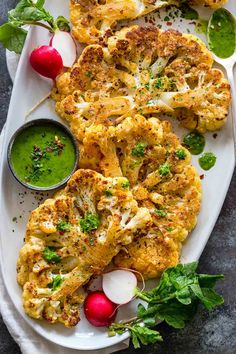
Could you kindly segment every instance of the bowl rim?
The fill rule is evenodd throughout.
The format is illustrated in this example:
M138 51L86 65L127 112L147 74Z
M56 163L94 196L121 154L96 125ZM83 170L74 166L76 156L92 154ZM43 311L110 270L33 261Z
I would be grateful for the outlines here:
M55 190L64 186L73 174L77 169L79 158L79 149L77 141L75 137L68 127L62 123L56 120L48 118L37 118L25 123L18 128L11 137L7 149L7 159L8 165L12 174L17 181L23 186L31 190L41 192L45 192ZM17 175L15 171L11 162L11 158L12 148L16 139L22 132L26 130L30 127L37 125L42 125L44 124L49 124L54 125L60 128L65 131L70 138L73 144L75 151L75 160L73 168L67 176L60 182L51 186L45 187L41 187L28 184L21 180Z

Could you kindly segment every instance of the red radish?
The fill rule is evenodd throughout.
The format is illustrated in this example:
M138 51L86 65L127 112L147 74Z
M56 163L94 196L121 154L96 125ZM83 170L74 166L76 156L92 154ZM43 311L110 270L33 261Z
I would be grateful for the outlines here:
M94 291L96 292L91 292L87 297L84 304L84 312L87 319L91 324L97 327L101 327L108 326L114 321L116 314L116 310L117 306L109 300L103 292L99 291Z
M54 47L60 54L62 58L64 67L71 67L74 63L76 59L77 55L76 45L70 33L58 30L57 30L53 36L50 42L50 45Z
M44 45L34 50L33 51L30 56L30 63L34 70L40 74L41 75L45 77L53 79L53 80L59 75L63 68L63 62L61 56L56 49L51 46L48 46Z
M117 304L125 304L131 301L135 294L135 290L137 286L137 279L133 272L128 270L124 270L120 269L121 270L116 270L103 274L103 283L102 281L103 290L107 297L113 302Z

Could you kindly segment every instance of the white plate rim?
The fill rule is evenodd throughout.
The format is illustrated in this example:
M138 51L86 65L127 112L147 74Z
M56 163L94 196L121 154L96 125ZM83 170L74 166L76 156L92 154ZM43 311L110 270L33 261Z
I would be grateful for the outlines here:
M51 342L55 343L68 348L80 350L88 350L103 349L112 346L121 342L129 338L129 333L126 333L121 336L118 336L111 338L111 344L100 346L91 346L91 348L85 347L81 347L70 345L71 346L64 345L61 342L55 341L36 330L34 326L34 322L30 318L24 317L24 320L38 333L44 337ZM218 203L217 212L215 216L210 223L208 236L204 240L196 253L195 251L195 259L193 260L198 260L205 247L217 220L226 196L230 183L234 170L234 165L231 165L230 171L227 176L225 183L224 193L224 197L221 201L221 203ZM2 251L2 247L0 247L0 263L2 268L3 278L7 291L12 301L18 312L22 315L19 310L16 306L14 301L10 295L11 292L9 286L10 286L6 280L4 269L4 265ZM32 30L31 29L27 37L25 46L21 57L19 63L16 75L15 82L17 82L20 76L21 69L24 63L24 54L26 50L29 39L32 34ZM9 116L11 115L11 111L13 108L12 102L16 99L16 86L14 84L11 98L8 115ZM4 160L2 156L0 164L0 189L2 185L2 180ZM7 140L7 132L9 121L7 118L6 126L6 130L3 139L3 146L5 147ZM1 198L0 207L0 214L3 206ZM2 245L2 236L1 238L0 245ZM2 233L0 229L0 237ZM0 190L0 196L1 194L1 188ZM232 118L231 122L232 124Z

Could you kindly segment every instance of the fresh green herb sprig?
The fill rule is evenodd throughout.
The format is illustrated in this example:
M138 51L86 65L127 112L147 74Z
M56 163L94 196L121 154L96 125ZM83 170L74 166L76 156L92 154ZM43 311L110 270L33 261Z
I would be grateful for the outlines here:
M208 310L212 310L217 306L223 304L224 300L220 295L215 292L214 288L218 280L223 279L223 275L218 275L198 274L196 271L198 264L199 263L195 262L184 265L179 264L175 267L169 268L163 273L158 286L150 291L143 292L138 289L136 291L136 296L148 303L147 308L139 303L136 317L128 321L117 323L113 323L109 328L108 333L110 336L123 333L129 331L132 340L135 348L139 348L141 344L149 344L163 340L159 332L150 328L154 327L158 321L163 320L169 325L177 329L185 328L186 322L192 319L196 312L199 305L201 304Z
M35 2L32 0L20 0L16 7L8 12L8 21L0 27L0 41L5 48L18 54L21 53L24 45L27 34L26 30L21 27L27 25L35 25L43 27L47 29L51 32L54 32L58 29L65 31L70 32L70 28L68 20L62 16L58 16L55 20L52 15L44 8L45 0L38 0Z

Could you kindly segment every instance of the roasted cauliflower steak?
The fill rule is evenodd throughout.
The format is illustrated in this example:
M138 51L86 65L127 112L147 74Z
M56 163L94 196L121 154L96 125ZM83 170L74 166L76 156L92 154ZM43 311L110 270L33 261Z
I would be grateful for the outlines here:
M96 148L98 159L96 163L100 172L107 176L124 176L129 181L126 185L132 192L140 207L147 207L151 215L153 222L145 232L140 231L135 235L135 239L130 245L123 247L123 249L115 259L115 264L120 267L131 268L140 272L146 279L160 276L165 268L176 265L179 261L182 244L191 230L195 227L200 207L201 197L201 185L199 176L191 163L191 155L186 148L182 146L178 138L172 131L170 122L161 120L155 117L146 118L141 115L137 114L131 117L127 117L115 127L105 127L101 125L94 125L87 129L83 143L83 149L86 153L86 158L82 155L80 163L89 169L94 152Z
M100 1L96 0L70 0L70 6L71 20L73 27L72 33L77 40L82 43L90 44L106 42L107 38L111 36L115 26L121 20L135 19L145 15L163 7L171 5L181 6L184 1L178 0L125 0L104 0ZM221 7L228 1L226 0L186 0L185 3L192 5L201 5L210 7L214 9Z
M75 326L80 319L79 306L83 301L84 297L82 287L92 276L101 273L123 246L127 245L132 242L133 236L141 229L145 230L153 220L147 208L139 208L130 191L126 187L127 179L123 177L107 178L94 171L88 170L78 170L70 179L65 189L52 198L47 200L35 210L31 214L27 227L25 238L25 244L20 251L17 267L17 281L23 288L23 303L25 311L29 316L38 319L45 319L51 323L61 322L68 327Z
M176 265L179 261L182 245L188 234L195 226L200 208L201 196L201 185L199 176L191 163L191 154L180 143L179 139L171 130L171 124L166 121L161 121L156 118L151 118L147 120L143 117L138 115L133 118L126 118L117 128L116 136L118 144L120 165L124 175L129 179L132 192L140 207L147 207L152 217L153 223L143 234L140 230L131 244L123 247L122 251L116 256L114 262L117 266L134 269L142 274L146 279L159 277L166 268Z
M58 77L52 96L57 102L56 109L59 115L68 121L73 132L77 137L79 141L83 140L86 129L92 125L102 124L108 126L115 125L126 117L134 113L139 113L147 117L151 114L169 113L178 118L183 127L197 130L202 133L208 130L213 131L222 127L226 123L231 97L229 84L220 70L212 68L213 62L212 55L201 40L190 34L182 34L174 30L163 31L153 27L132 26L128 28L124 28L108 39L107 49L98 44L87 46L84 50L77 63L70 70Z

